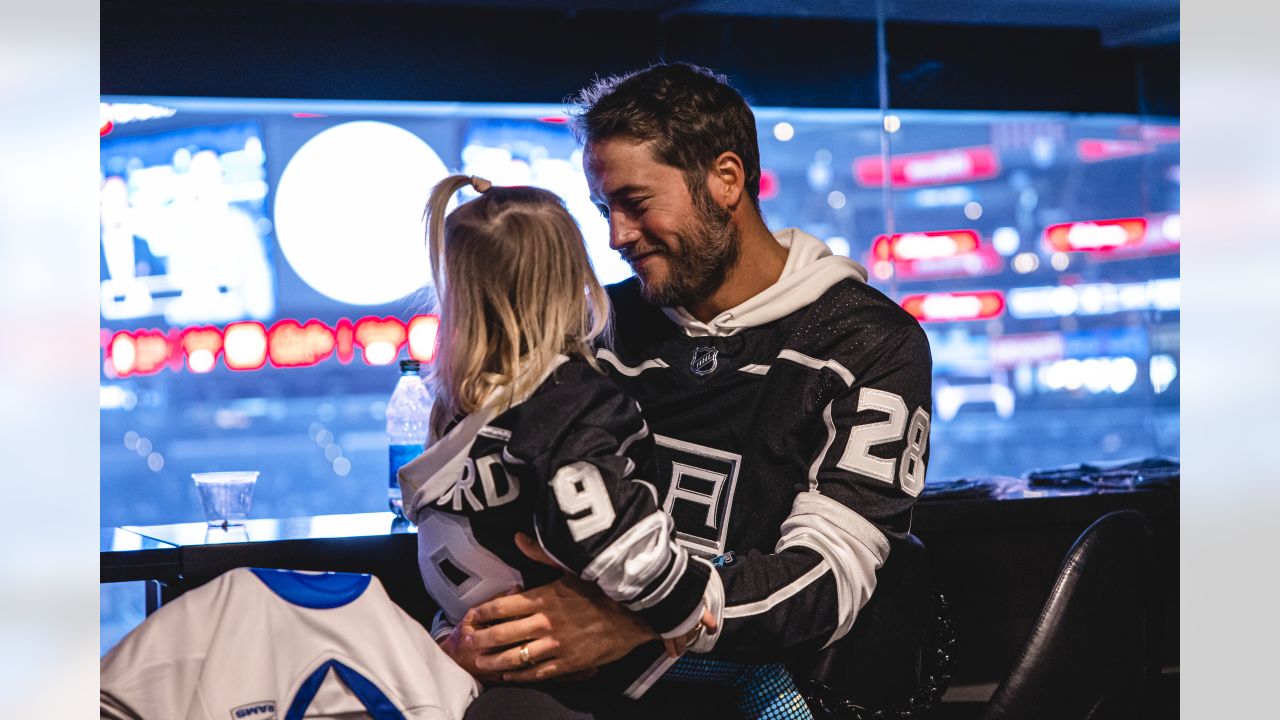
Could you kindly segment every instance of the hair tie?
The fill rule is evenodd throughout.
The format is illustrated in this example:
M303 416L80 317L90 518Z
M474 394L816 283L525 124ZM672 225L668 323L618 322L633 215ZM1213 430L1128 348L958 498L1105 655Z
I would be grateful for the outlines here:
M492 183L488 180L474 175L470 177L470 181L473 188L479 193L483 193L489 190L492 186Z

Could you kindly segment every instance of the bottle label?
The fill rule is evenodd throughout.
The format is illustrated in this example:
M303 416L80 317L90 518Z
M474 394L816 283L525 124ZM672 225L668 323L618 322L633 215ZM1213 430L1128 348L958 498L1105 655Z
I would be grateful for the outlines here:
M397 474L399 469L422 453L424 449L423 444L393 444L389 445L390 470L389 475L389 488L399 489Z

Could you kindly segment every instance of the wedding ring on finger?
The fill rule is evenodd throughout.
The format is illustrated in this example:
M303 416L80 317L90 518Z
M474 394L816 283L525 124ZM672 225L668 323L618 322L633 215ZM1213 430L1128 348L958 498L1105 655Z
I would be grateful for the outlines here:
M522 666L533 666L534 662L530 655L528 644L520 645L518 652Z

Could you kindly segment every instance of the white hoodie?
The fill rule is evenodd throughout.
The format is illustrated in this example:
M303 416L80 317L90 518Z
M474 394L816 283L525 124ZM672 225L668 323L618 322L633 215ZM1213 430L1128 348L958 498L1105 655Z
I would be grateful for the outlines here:
M690 336L732 336L744 328L762 325L787 315L812 303L833 285L842 280L851 278L866 283L867 273L864 267L850 258L833 255L827 245L820 240L796 228L787 228L773 233L778 242L789 250L786 262L777 282L739 305L721 313L707 323L697 320L684 307L663 308L664 313Z

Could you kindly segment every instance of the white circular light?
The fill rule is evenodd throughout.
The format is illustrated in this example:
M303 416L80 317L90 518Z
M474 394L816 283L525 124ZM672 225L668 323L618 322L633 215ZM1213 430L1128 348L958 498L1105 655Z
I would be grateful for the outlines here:
M1060 271L1064 271L1069 267L1070 259L1066 253L1059 252L1055 252L1051 255L1050 262L1051 266L1056 270Z
M977 220L982 216L983 208L981 204L975 201L972 201L965 204L963 210L965 217L971 220Z
M367 363L371 365L389 365L394 361L397 355L397 346L389 342L383 341L373 341L364 347L364 357Z
M1137 363L1131 358L1122 356L1112 360L1109 385L1111 390L1117 394L1126 392L1135 383L1138 373Z
M794 136L794 128L790 123L784 122L778 122L773 129L773 133L776 139L783 142L791 140Z
M896 133L901 127L901 119L895 115L885 115L883 123L884 129L889 133Z
M1020 246L1020 235L1016 228L1004 226L996 229L992 235L992 243L997 252L1002 255L1007 256L1012 255L1017 252Z
M1032 272L1039 267L1039 258L1033 253L1021 253L1014 257L1012 264L1015 271L1019 273L1027 273Z
M849 257L851 253L851 247L847 238L836 236L825 239L825 243L831 250L834 255Z
M846 196L841 191L831 191L827 197L827 202L830 207L838 210L843 208L846 203Z
M1058 286L1051 291L1049 301L1050 307L1055 314L1061 317L1069 316L1075 313L1079 305L1079 300L1077 292L1071 286Z
M430 188L449 173L436 151L415 135L397 126L382 122L360 121L330 127L307 141L288 161L277 186L274 210L275 231L283 253L299 276L315 290L337 301L358 305L378 305L398 299L429 283L429 261L424 245L422 211Z
M209 372L214 368L216 359L215 354L211 351L207 349L197 349L190 352L188 359L188 365L190 370L195 373L205 373Z

